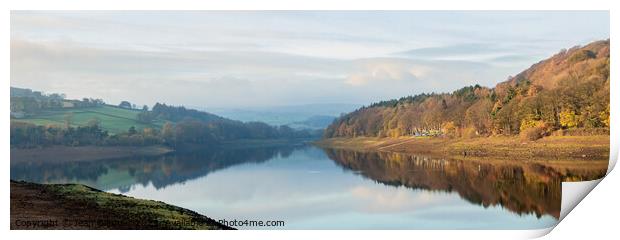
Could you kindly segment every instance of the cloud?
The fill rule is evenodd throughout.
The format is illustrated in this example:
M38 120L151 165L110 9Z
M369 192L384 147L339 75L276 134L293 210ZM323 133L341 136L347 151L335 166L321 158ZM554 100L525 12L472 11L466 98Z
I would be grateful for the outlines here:
M455 202L455 194L453 193L434 192L414 190L404 187L387 188L383 186L376 186L359 185L353 187L349 190L351 195L358 199L358 207L360 211L376 213L399 212L422 210Z
M346 83L353 86L359 86L368 84L372 82L377 82L385 84L389 84L394 81L410 81L412 82L417 80L421 77L428 75L431 70L431 68L427 66L412 64L408 62L397 59L372 59L368 60L364 60L357 64L358 68L347 77Z
M417 92L442 92L451 91L464 86L479 84L487 86L493 86L498 82L504 79L510 74L516 74L523 67L516 65L508 66L492 65L484 62L453 60L430 60L403 58L370 58L353 61L352 69L344 82L353 88L357 88L390 90L406 95L414 94Z
M495 67L479 62L426 60L399 58L369 58L353 60L334 59L261 51L211 51L179 50L155 51L131 49L127 50L90 47L79 43L63 41L38 42L12 38L11 43L11 85L64 93L73 98L92 97L101 98L111 103L116 103L125 100L148 105L163 101L171 104L216 107L247 107L317 103L349 103L368 104L372 102L425 92L451 91L462 86L476 84L491 85L510 74L516 73L517 69L512 72L500 67Z
M151 104L162 101L179 105L231 107L247 107L320 103L347 103L362 104L425 92L443 92L474 84L492 86L538 61L564 48L609 36L609 12L472 12L366 11L360 12L324 11L170 11L160 12L138 11L12 11L11 16L11 84L51 92L64 92L71 98L92 97L102 98L112 103L127 100L141 104Z
M125 99L146 104L162 101L176 104L220 106L251 106L257 104L267 105L287 102L293 99L306 103L324 94L332 97L338 95L336 90L330 90L331 86L338 85L350 67L350 63L337 60L286 54L263 52L216 51L174 51L170 52L108 49L92 48L69 42L35 42L16 39L11 40L11 84L54 92L62 92L73 98L96 97L115 103ZM329 97L326 101L335 100Z
M434 47L426 47L409 50L397 53L397 55L401 55L421 58L428 57L441 57L459 55L465 55L481 53L494 53L502 49L490 44L474 43L468 44L460 44L444 46Z
M447 61L460 61L483 62L490 65L504 65L509 64L516 65L531 64L549 56L541 56L540 53L546 50L539 45L531 44L527 42L515 44L497 43L492 43L476 43L460 44L420 48L394 53L394 56L412 59L428 60Z

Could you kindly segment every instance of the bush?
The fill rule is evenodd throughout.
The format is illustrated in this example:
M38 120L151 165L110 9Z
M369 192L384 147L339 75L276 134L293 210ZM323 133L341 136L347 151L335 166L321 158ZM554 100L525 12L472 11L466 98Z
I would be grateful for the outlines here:
M520 132L520 135L519 135L522 140L529 141L534 141L543 137L545 133L545 127L543 126L538 126L534 127L528 128Z
M458 137L457 136L457 131L458 129L454 122L450 121L442 124L442 131L444 135L450 138Z
M462 130L462 135L461 133L462 138L468 139L477 137L477 135L478 135L476 131L473 127L469 127Z
M580 50L571 55L571 56L568 61L571 63L574 63L590 59L596 58L596 54L593 52L589 50Z

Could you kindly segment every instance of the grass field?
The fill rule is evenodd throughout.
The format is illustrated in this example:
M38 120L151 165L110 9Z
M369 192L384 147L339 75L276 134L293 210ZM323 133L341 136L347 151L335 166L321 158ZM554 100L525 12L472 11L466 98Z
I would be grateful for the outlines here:
M82 108L68 109L64 109L49 111L45 111L35 115L24 118L16 119L12 119L12 121L26 122L38 125L64 125L66 114L72 114L72 126L83 126L87 124L90 119L99 119L102 128L112 134L115 134L127 131L132 125L138 130L149 127L150 128L159 128L165 123L161 120L155 121L151 124L147 124L137 121L137 116L140 112L140 110L133 110L120 108L112 106L103 106L99 107Z

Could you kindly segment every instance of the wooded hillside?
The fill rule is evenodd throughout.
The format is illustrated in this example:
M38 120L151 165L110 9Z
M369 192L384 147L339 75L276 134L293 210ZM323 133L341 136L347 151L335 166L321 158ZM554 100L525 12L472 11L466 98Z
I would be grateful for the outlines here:
M604 132L609 128L610 70L610 44L608 39L591 43L583 47L574 47L568 50L563 50L550 58L533 65L528 69L491 88L476 85L462 88L451 93L435 94L421 94L372 104L338 118L326 130L324 136L328 138L335 137L355 137L359 136L386 137L439 135L454 137L486 136L495 134L510 135L521 134L529 139L536 139L557 130L592 129L597 132Z
M262 122L243 122L229 119L210 113L186 108L182 106L174 106L158 103L149 111L146 105L140 110L127 101L123 101L119 106L107 105L101 99L66 100L63 94L45 94L39 91L11 87L11 137L10 142L12 147L36 147L54 145L81 146L87 145L142 146L164 144L174 147L181 146L185 144L215 144L225 141L248 139L264 140L271 139L313 138L320 136L320 132L311 130L295 130L285 125L279 126L272 126Z

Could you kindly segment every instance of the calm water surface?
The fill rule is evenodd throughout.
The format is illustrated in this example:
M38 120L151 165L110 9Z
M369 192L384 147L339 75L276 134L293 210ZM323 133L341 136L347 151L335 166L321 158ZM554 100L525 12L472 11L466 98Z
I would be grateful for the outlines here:
M86 184L109 192L120 193L134 197L161 201L193 210L217 220L285 220L284 229L528 229L549 227L556 223L560 211L561 191L561 180L566 177L596 178L599 172L573 169L557 169L541 164L514 164L498 161L454 160L424 156L325 149L306 145L299 146L225 150L207 150L199 152L169 154L164 156L55 164L34 163L11 165L11 179L45 183L76 182Z

